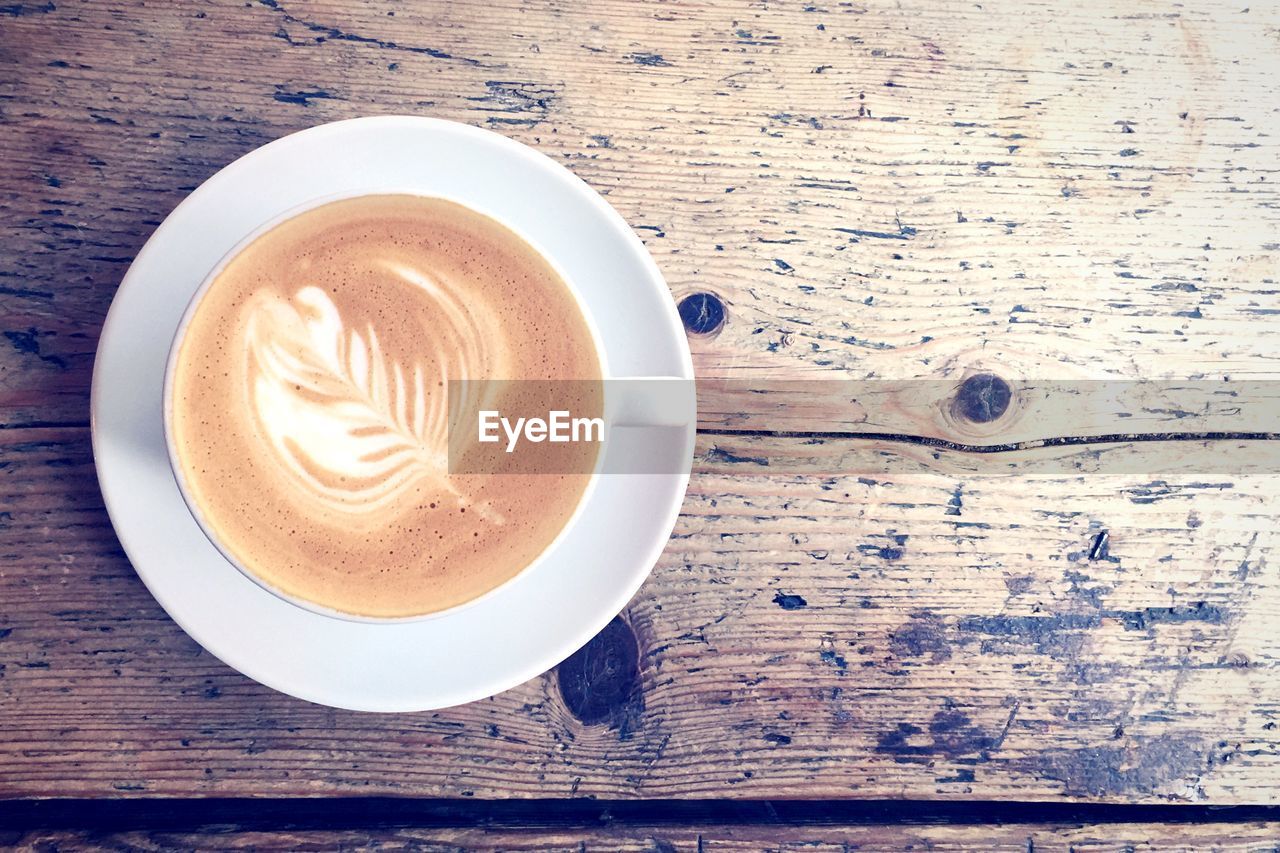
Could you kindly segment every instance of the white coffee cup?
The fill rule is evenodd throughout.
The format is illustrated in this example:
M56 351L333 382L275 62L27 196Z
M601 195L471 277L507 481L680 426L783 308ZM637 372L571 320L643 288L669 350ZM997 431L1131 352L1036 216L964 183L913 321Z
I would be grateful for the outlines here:
M600 368L604 400L603 414L604 434L591 479L559 534L531 561L510 578L478 596L448 608L424 614L399 617L370 617L334 609L286 592L247 567L221 539L212 520L206 516L183 473L178 445L173 432L174 382L183 342L193 317L207 292L213 287L226 267L256 240L283 223L316 208L337 201L371 195L403 194L440 199L457 203L497 220L493 212L477 209L460 198L412 193L396 193L384 189L348 192L317 198L287 210L255 227L214 265L190 300L171 343L164 376L163 411L166 446L173 474L189 511L208 538L229 563L261 587L292 604L329 617L375 623L408 621L438 617L457 609L475 606L536 567L553 551L577 521L599 478L609 466L609 458L633 458L647 452L682 452L684 448L653 446L664 434L648 435L648 447L638 449L623 446L616 430L652 427L682 427L696 421L696 404L693 383L680 377L627 377L625 383L610 373L607 354L597 325L575 285L558 263L511 223L501 223L535 249L553 267L572 292L576 306L587 324ZM621 463L614 463L612 473L627 473L616 470ZM448 377L452 381L471 377Z

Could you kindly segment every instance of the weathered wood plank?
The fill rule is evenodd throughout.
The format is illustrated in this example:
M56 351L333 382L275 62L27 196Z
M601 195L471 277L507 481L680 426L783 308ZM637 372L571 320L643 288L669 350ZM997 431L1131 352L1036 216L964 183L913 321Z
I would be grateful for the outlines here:
M1267 560L1276 537L1268 477L1156 481L1135 477L958 478L927 472L884 481L853 474L744 471L704 439L684 515L654 575L630 607L618 642L635 642L638 683L595 683L605 703L580 723L554 672L491 700L444 712L390 717L333 711L291 700L242 678L202 652L160 611L122 557L99 501L84 429L0 432L0 489L5 547L0 566L0 769L0 795L390 793L442 796L910 796L1270 802L1280 745L1275 677L1280 586Z
M4 99L0 207L14 224L0 268L0 305L6 332L0 402L13 420L83 420L91 350L114 287L146 235L188 190L233 158L284 133L330 119L381 112L424 112L500 129L559 158L608 196L646 240L677 295L708 288L726 299L730 318L718 336L694 342L704 376L852 371L855 377L954 377L979 368L1014 377L1271 376L1276 366L1277 103L1266 62L1278 13L1270 3L1228 10L1217 4L988 3L963 9L938 6L667 4L644 10L618 1L570 16L549 5L470 3L411 9L383 2L261 2L193 10L182 4L20 4L4 24L0 92Z
M1279 823L1155 825L1129 824L1080 825L920 826L787 827L783 826L629 826L583 830L519 829L410 829L319 831L246 831L229 828L191 832L138 831L104 833L50 830L0 835L0 839L17 851L68 850L186 850L197 849L314 851L338 849L489 850L574 851L781 851L899 851L903 850L960 851L1112 851L1146 849L1193 851L1272 851L1280 831Z
M404 793L438 796L895 796L1271 802L1278 766L1273 487L1264 475L1177 469L1188 443L1124 450L1139 461L1128 471L1086 449L1001 455L1021 477L993 477L969 456L893 442L704 434L685 514L653 578L629 608L619 642L635 636L639 685L616 684L595 725L575 719L553 673L486 702L437 714L375 718L307 706L250 683L201 652L152 602L119 550L96 492L85 428L92 351L115 285L146 236L187 191L235 157L281 134L326 120L388 111L433 114L496 128L558 157L609 198L645 239L677 296L711 290L728 306L723 327L692 339L700 377L960 379L984 370L1008 379L1273 377L1277 364L1277 151L1280 105L1268 64L1280 13L1272 4L987 2L979 6L608 2L570 15L555 4L457 3L449 6L264 0L248 5L26 3L0 9L0 207L11 223L0 259L0 518L0 796ZM929 411L895 430L969 441ZM796 429L764 406L748 422L708 419L712 428ZM1214 447L1274 471L1270 446L1236 443ZM844 410L807 418L807 430L846 429ZM710 415L745 411L710 399Z

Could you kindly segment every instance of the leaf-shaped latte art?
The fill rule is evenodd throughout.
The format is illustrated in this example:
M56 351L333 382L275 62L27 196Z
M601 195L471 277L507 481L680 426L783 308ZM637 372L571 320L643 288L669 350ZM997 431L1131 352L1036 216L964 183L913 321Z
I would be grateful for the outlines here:
M286 470L309 495L333 509L359 514L380 510L395 501L407 486L426 480L439 490L450 491L466 504L447 479L448 428L447 379L491 375L482 330L460 302L428 278L408 269L391 269L404 283L424 289L448 321L436 330L422 329L423 340L435 341L430 362L405 363L385 352L376 327L349 328L330 295L315 286L304 286L289 299L263 292L250 305L246 337L250 362L250 399L257 425Z

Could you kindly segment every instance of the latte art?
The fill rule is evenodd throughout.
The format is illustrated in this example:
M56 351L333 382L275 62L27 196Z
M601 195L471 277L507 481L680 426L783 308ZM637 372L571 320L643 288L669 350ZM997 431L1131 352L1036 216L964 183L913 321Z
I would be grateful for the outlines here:
M288 301L273 293L256 294L249 308L246 335L250 364L251 406L259 430L267 437L283 467L295 478L301 493L336 510L361 515L374 513L396 500L401 490L422 479L456 494L456 490L445 474L448 463L448 402L442 392L451 376L503 376L510 369L501 339L484 346L485 334L467 307L425 275L402 265L386 266L409 286L422 288L456 325L421 331L422 341L439 343L433 370L383 353L376 327L369 323L363 330L347 328L335 304L321 288L305 286ZM458 364L451 364L448 353L458 353Z
M177 354L169 426L187 493L214 539L244 568L285 593L338 610L369 616L402 616L432 612L475 597L517 573L555 538L573 512L588 482L586 474L449 475L450 414L504 407L500 382L453 382L462 379L599 379L600 370L590 333L567 286L538 253L498 223L455 203L413 196L385 195L333 202L290 219L255 240L220 272L196 305Z

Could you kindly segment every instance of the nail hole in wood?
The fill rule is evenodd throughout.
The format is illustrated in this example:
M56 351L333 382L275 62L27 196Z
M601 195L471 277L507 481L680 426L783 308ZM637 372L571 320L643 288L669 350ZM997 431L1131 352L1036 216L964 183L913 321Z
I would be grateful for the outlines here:
M1110 539L1108 531L1104 530L1098 533L1092 543L1088 556L1088 560L1092 561L1105 560L1109 557L1109 545Z
M1005 380L993 374L983 373L968 377L961 385L953 402L953 413L959 418L977 423L988 423L1001 417L1007 410L1012 398L1011 388Z
M690 334L706 335L715 332L722 326L725 320L725 308L723 302L712 293L700 292L685 297L679 304L678 308L681 320Z
M592 725L621 720L627 716L628 706L634 703L639 694L639 653L636 638L630 626L620 617L615 617L604 629L557 668L558 685L563 701L570 712L585 725Z

